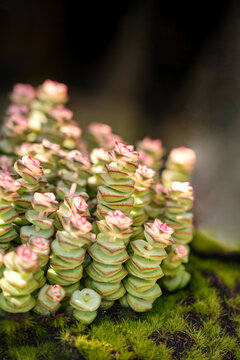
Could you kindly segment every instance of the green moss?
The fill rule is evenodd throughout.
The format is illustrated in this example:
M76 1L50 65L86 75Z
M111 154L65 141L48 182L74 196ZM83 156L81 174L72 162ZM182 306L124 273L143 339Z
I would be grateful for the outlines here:
M240 265L211 259L203 259L192 254L187 268L192 274L191 282L185 290L168 295L164 295L155 302L152 310L147 313L137 314L128 309L124 309L117 305L106 312L101 312L92 326L87 326L66 316L59 316L48 318L32 316L21 319L14 317L0 321L0 358L17 360L22 359L40 360L47 359L67 359L110 360L114 359L127 360L144 359L149 360L153 359L172 360L177 355L179 359L198 360L212 359L217 360L231 356L240 357L240 351L238 339L240 338L240 295L233 292L234 285L240 280ZM203 273L207 270L213 271L218 275L223 287L227 286L230 292L229 297L220 296L219 290L210 284L209 280ZM227 314L227 321L232 321L235 333L228 333L220 321L220 317ZM190 346L179 348L173 337L185 335L189 341ZM192 322L188 319L189 314L193 316ZM233 309L228 315L227 308ZM225 308L222 306L225 301ZM196 312L198 316L194 318Z

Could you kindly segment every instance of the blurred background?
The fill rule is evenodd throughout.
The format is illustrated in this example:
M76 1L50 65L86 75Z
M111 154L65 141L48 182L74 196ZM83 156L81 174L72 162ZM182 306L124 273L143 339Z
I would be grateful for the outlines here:
M91 120L111 124L114 130L131 143L147 135L162 139L166 149L183 145L191 147L197 152L197 167L194 180L196 199L195 211L197 225L227 243L240 243L239 229L240 171L239 161L240 111L240 1L207 1L147 0L112 2L88 2L64 0L38 1L0 0L0 111L2 115L8 103L8 95L14 82L31 83L36 86L48 78L69 84L70 106L84 131Z

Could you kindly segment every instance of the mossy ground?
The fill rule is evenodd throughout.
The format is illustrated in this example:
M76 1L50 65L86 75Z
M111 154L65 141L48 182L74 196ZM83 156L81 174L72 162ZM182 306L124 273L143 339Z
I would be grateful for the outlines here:
M3 318L0 322L0 359L4 360L13 359L19 360L68 359L87 359L94 360L109 359L133 360L144 359L149 360L154 359L168 360L172 359L217 360L233 360L240 359L240 265L226 260L203 259L195 255L191 255L188 267L192 274L192 281L185 290L169 295L164 295L155 302L152 311L142 314L138 314L116 305L108 311L100 313L94 323L90 327L85 326L70 318L59 315L49 318L38 318L34 316L20 319L16 318Z

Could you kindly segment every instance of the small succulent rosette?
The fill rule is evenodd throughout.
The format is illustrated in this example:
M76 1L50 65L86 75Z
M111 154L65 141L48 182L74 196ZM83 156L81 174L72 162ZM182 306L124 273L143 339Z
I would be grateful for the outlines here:
M103 185L98 187L98 193L97 198L98 200L97 215L100 220L109 211L120 210L128 216L133 208L134 202L133 194L134 190L134 183L133 176L138 167L137 160L138 162L138 154L132 145L126 145L116 142L113 150L109 154L110 160L110 164L105 164L105 172L99 175Z
M3 153L9 154L13 154L15 151L15 147L21 144L21 142L25 141L29 133L29 124L28 115L15 113L12 114L6 117L5 121L2 127L0 144L0 148Z
M36 159L40 161L42 168L44 172L44 176L50 183L54 183L57 181L58 177L58 163L59 159L60 145L51 142L45 138L44 138L40 144L36 143L35 144L31 144L31 148L27 149L27 153L34 157L34 159ZM18 151L22 151L21 147Z
M168 258L164 260L162 267L165 275L161 280L162 286L169 292L182 289L187 285L191 277L190 273L186 271L183 264L188 262L189 251L189 247L186 245L178 245L176 244L171 247L169 247L168 252Z
M63 125L68 123L72 120L73 116L73 112L69 109L60 104L61 105L57 105L51 108L48 113L48 116L57 122L59 123L57 124Z
M173 237L176 243L181 244L185 244L189 243L192 239L193 235L193 215L190 211L193 205L194 198L193 195L193 189L188 182L180 183L182 182L173 182L172 186L169 191L166 197L165 214L165 220L169 226L171 226L175 231Z
M67 149L71 150L75 149L79 149L79 151L82 149L84 149L84 143L81 138L82 131L81 129L76 122L72 122L71 124L65 125L60 128L60 131L62 139L62 146Z
M7 249L9 248L11 240L15 239L18 235L15 228L14 221L17 219L18 215L13 206L13 202L20 198L18 191L21 187L20 183L12 178L10 174L7 170L2 170L0 174L0 248Z
M55 225L59 230L63 230L64 226L63 221L65 220L62 220L68 216L70 216L69 217L75 214L76 214L87 217L90 216L89 210L88 209L88 205L86 201L88 199L88 195L85 193L83 193L82 196L78 195L69 196L65 196L64 201L65 202L62 202L56 215L57 221Z
M82 291L78 290L74 291L71 297L70 301L70 305L74 308L73 313L73 315L76 319L84 324L88 325L92 323L96 317L97 315L97 310L99 307L101 303L101 297L97 292L90 288L84 288Z
M20 236L23 243L27 242L31 236L36 236L43 237L49 239L54 235L55 231L54 225L54 221L55 214L58 208L58 201L57 201L54 193L41 193L35 192L33 197L32 204L32 209L27 211L25 215L28 221L34 225L30 226L22 226L20 230Z
M29 247L38 255L40 267L42 268L43 267L48 263L50 252L50 241L47 239L42 237L36 236L31 236L28 241L27 244L28 248Z
M153 139L147 136L142 141L138 142L137 147L137 149L139 153L139 161L141 164L153 169L156 171L160 170L160 169L162 165L162 158L165 152L165 151L162 145L162 141L159 139Z
M165 208L166 196L168 192L169 191L165 188L163 186L160 182L156 182L151 186L150 191L151 200L149 204L144 208L148 216L152 219L157 218L164 219L164 212Z
M97 241L90 247L88 251L93 261L86 269L86 271L89 277L86 281L86 286L90 287L97 291L103 298L104 302L104 308L110 307L114 302L116 300L120 298L126 293L121 281L127 275L127 271L123 266L123 264L129 257L125 247L132 233L131 226L133 221L119 210L115 210L114 212L108 212L103 220L98 221L97 225L99 232L97 236Z
M58 285L59 284L53 285L45 284L40 290L38 293L37 301L36 305L33 310L36 314L47 316L51 314L51 313L55 313L59 308L61 304L60 303L64 298L66 294L66 292L62 286Z
M37 94L36 89L29 84L24 84L18 83L14 85L12 92L10 95L10 98L13 103L18 105L22 105L29 106L30 103L35 99Z
M166 164L166 168L162 174L162 180L165 187L170 187L173 181L177 181L184 182L190 181L195 167L196 155L195 151L189 148L183 147L172 149L169 155Z
M58 82L57 81L53 81L48 79L49 80L45 80L43 84L38 88L37 93L38 98L43 102L49 103L52 104L63 104L67 102L68 98L68 89L66 85Z
M48 281L52 284L57 284L66 287L67 295L71 294L71 290L79 286L79 280L81 279L83 271L83 266L82 266L87 249L91 243L95 241L95 234L92 233L92 224L84 217L77 214L73 214L70 216L62 217L64 231L57 231L56 238L51 244L52 252L50 263L50 267L48 270L47 275Z
M156 173L153 169L148 168L144 165L139 165L139 166L134 175L135 186L135 190L133 195L134 199L134 205L130 215L133 220L133 229L134 231L133 238L141 238L143 235L143 231L142 224L148 220L148 216L145 210L147 206L151 201L150 188L154 181L154 177Z
M92 147L102 148L106 150L112 150L114 146L116 141L122 143L123 141L121 137L115 134L113 134L111 126L110 126L106 124L95 122L93 122L89 125L88 129L90 144L92 144Z
M29 247L26 244L18 246L14 251L9 252L4 256L3 260L5 267L2 278L0 280L0 287L3 291L0 295L0 308L7 312L18 313L27 312L33 308L35 304L35 301L31 294L40 286L34 275L39 268L39 262L37 254Z
M119 302L124 306L130 306L134 311L143 312L150 310L152 308L152 304L162 293L161 289L156 281L164 275L160 265L164 259L168 256L165 250L166 247L173 243L171 236L173 234L174 230L168 227L166 223L162 223L159 219L155 219L153 223L145 223L145 230L144 232L146 241L142 239L131 241L130 243L131 249L130 254L130 258L126 263L126 268L129 274L127 278L122 281L127 292L127 294Z
M63 166L61 170L59 170L59 175L62 180L58 182L56 190L59 197L63 200L65 196L70 195L81 195L81 193L85 191L88 182L88 178L92 175L91 168L91 163L89 157L84 155L78 150L70 151L64 159L62 159L62 164Z
M20 176L23 179L28 183L32 185L39 183L43 176L43 170L39 160L31 158L32 157L25 155L27 156L23 156L22 160L17 160L14 165L15 170Z

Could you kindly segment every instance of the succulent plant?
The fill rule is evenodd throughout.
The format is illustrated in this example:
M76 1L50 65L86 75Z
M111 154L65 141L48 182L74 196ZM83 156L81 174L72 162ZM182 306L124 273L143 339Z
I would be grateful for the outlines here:
M127 275L127 271L122 265L129 257L126 249L126 245L132 233L131 226L133 221L119 210L115 210L114 212L108 212L106 215L104 220L97 221L97 226L99 231L96 242L90 247L88 251L93 261L86 269L86 271L90 278L86 279L86 286L90 287L98 292L102 297L104 301L104 308L110 307L114 301L120 298L126 293L121 281Z
M57 311L60 306L60 302L62 301L66 294L66 292L62 286L58 285L53 285L45 284L39 291L36 305L33 310L36 313L42 315L49 315L52 313Z
M4 311L14 313L20 313L30 311L34 306L36 301L31 294L40 286L34 276L35 273L39 267L38 256L31 248L24 244L19 246L13 251L8 252L3 258L3 262L5 266L3 276L0 280L0 287L3 291L0 295L0 306Z
M113 210L120 210L128 216L133 208L134 202L133 194L134 190L134 184L133 175L137 169L138 154L132 145L126 145L116 142L113 150L109 154L111 163L105 165L105 172L99 175L103 185L98 187L98 193L97 197L98 201L97 212L97 218L102 219L107 212Z
M47 275L48 281L52 284L57 284L66 287L67 295L71 294L72 290L79 287L79 281L82 276L83 268L82 263L83 263L87 247L95 240L95 235L91 231L93 227L91 223L84 217L80 215L76 211L70 214L61 215L61 223L64 230L56 232L56 238L51 245L52 253L50 263L50 267L48 270Z
M191 180L192 175L195 165L196 159L196 155L195 151L189 148L183 147L172 149L169 155L166 164L166 169L162 173L162 181L164 186L168 188L171 187L172 182L175 181L186 182Z
M49 315L57 310L72 311L75 318L85 324L90 324L96 317L98 308L106 309L112 306L116 300L138 312L149 310L161 291L157 281L170 291L184 287L190 279L190 274L185 270L184 263L188 262L189 246L193 230L191 209L193 201L192 187L186 182L190 179L195 163L195 151L184 147L173 149L170 153L160 182L160 170L164 153L161 140L146 137L138 143L136 152L133 145L126 145L121 137L113 133L111 126L100 123L89 124L89 143L82 138L82 130L74 120L73 112L65 106L68 99L68 89L66 85L48 79L36 89L29 84L16 84L10 96L11 102L5 114L0 139L0 289L0 307L7 312L21 313L33 309L38 315Z
M87 325L93 322L97 315L97 310L99 307L101 303L101 296L96 292L92 289L88 288L84 288L83 290L77 290L73 292L70 301L70 305L74 308L73 312L73 316L78 320Z
M155 219L153 223L145 223L144 227L145 227L144 235L146 240L141 239L135 240L130 242L131 249L130 258L126 263L126 269L128 270L129 276L122 281L127 292L127 293L119 302L124 306L130 306L134 311L141 312L147 311L152 308L152 304L162 293L161 289L157 283L157 280L163 276L163 272L160 265L161 263L167 256L165 249L168 245L172 243L171 235L175 232L172 228L168 227L166 223L162 223L159 219Z
M10 242L18 236L14 222L17 219L18 215L13 206L13 202L20 198L18 191L21 187L20 183L12 178L10 174L7 170L3 170L0 174L0 249L4 249L7 250L10 246Z
M168 249L168 258L163 263L163 269L166 276L162 280L163 286L169 291L180 289L186 286L190 279L190 274L187 272L182 264L188 262L189 247L186 245L192 240L193 234L193 215L190 211L193 205L193 190L188 182L180 183L182 182L173 182L166 198L165 215L165 222L174 229L173 237L175 244Z
M139 166L135 173L133 177L135 185L134 184L135 188L133 196L134 198L134 205L132 210L130 214L133 220L133 233L132 238L137 239L141 239L143 235L143 229L142 225L148 220L148 215L145 210L147 206L151 201L150 188L154 181L154 177L156 173L153 169L148 168L144 165L139 165Z

